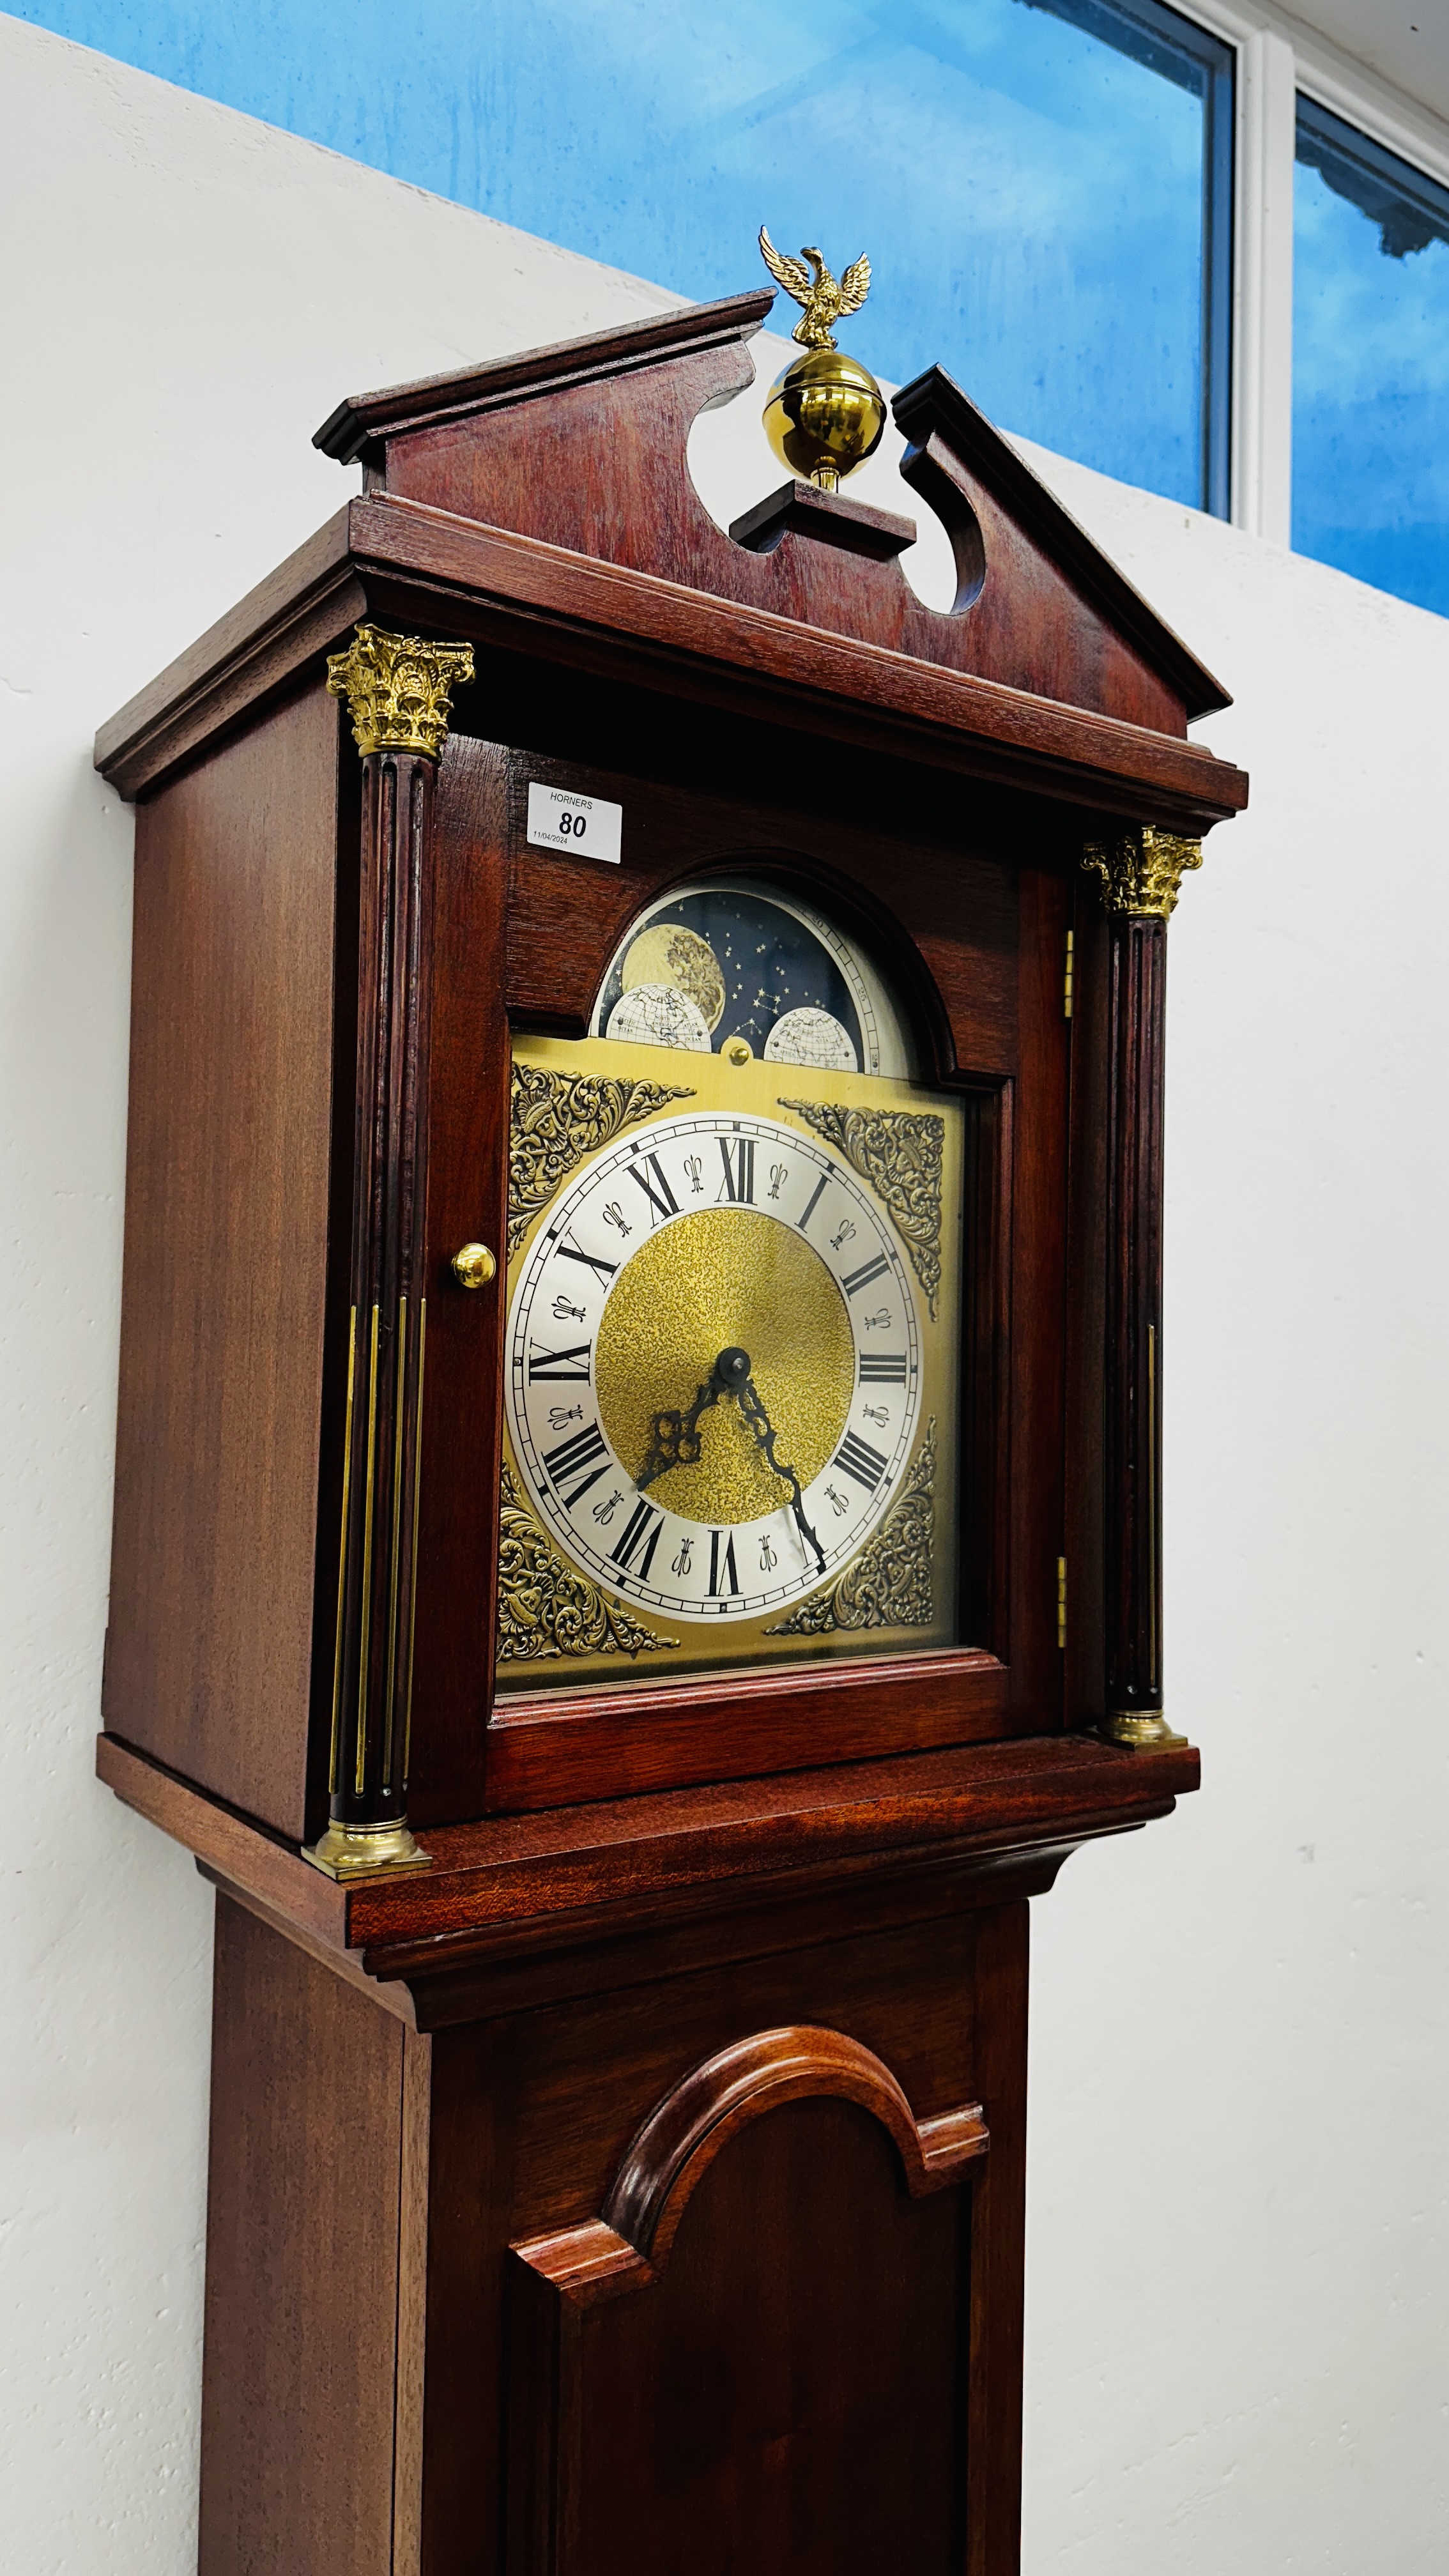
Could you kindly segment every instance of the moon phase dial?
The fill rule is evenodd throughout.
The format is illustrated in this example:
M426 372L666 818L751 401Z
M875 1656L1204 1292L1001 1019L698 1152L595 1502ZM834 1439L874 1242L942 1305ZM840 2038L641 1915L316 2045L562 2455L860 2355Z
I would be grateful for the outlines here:
M909 1051L895 1005L861 950L822 915L783 891L742 877L684 885L661 899L632 927L611 961L594 1007L593 1031L611 1040L725 1054L743 1043L755 1059L832 1072L900 1077L910 1072Z
M763 1116L696 1113L657 1122L588 1163L552 1207L524 1260L512 1302L507 1352L510 1441L533 1507L564 1554L602 1586L672 1620L705 1624L757 1618L801 1598L844 1566L891 1508L909 1464L921 1403L920 1334L913 1290L886 1214L851 1170L815 1141Z

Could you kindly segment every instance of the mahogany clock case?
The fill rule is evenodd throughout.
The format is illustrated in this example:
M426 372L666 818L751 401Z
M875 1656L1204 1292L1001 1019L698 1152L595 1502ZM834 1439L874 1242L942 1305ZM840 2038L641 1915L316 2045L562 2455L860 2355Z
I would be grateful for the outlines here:
M1166 916L1204 830L1246 801L1243 777L1186 735L1223 694L939 370L896 397L908 477L953 533L959 614L921 608L899 568L910 523L794 485L725 535L689 485L684 447L700 410L748 383L757 294L342 405L318 443L366 467L367 491L107 728L97 761L138 810L127 1220L103 1780L195 1853L218 1901L200 2522L204 2576L348 2565L377 2576L934 2569L1017 2576L1029 1906L1074 1848L1167 1815L1198 1763L1164 1724L1160 1657L1161 1117ZM874 1659L494 1695L505 1313L502 1277L470 1294L450 1266L464 1243L507 1244L511 1060L518 1038L583 1039L620 938L661 894L713 872L789 888L863 944L911 1017L919 1083L956 1103L965 1132L957 1643ZM360 1798L365 1690L382 1652L356 1609L409 1491L418 1514L409 1811L428 1864L326 1874L297 1848L324 1824L346 1645ZM325 673L364 623L477 660L442 744L356 750ZM428 1304L407 1345L409 1423L352 1581L355 1326L383 1279ZM623 807L617 868L528 844L530 780Z
M1054 1585L1063 1527L1068 1046L1062 994L1076 855L1071 818L948 781L923 782L868 754L804 758L796 740L591 682L484 664L443 751L435 802L427 1356L410 1814L416 1824L1061 1726L1066 1715ZM902 998L920 1057L919 1082L962 1099L968 1151L957 1649L838 1666L669 1682L624 1666L618 1688L493 1695L504 1302L498 1290L465 1295L449 1269L459 1243L506 1241L512 1031L583 1037L611 956L631 919L674 883L743 869L797 891L855 935ZM128 1352L122 1411L116 1598L105 1694L110 1729L296 1840L316 1829L325 1776L340 1478L356 979L356 759L332 702L314 687L159 791L139 815ZM191 1365L216 1368L212 1459L196 1459L184 1510L176 1511L174 1387L135 1364L154 1290L134 1273L160 1196L171 1296L183 1302L189 1264L203 1333ZM524 821L531 779L620 803L624 858L616 869L529 845ZM238 1262L257 1300L281 1216L274 1282L284 1335L244 1394L204 1330L215 1303L218 1344L235 1342ZM265 1559L236 1553L227 1525L233 1512L266 1538ZM305 1768L298 1761L303 1639L307 1648ZM508 737L485 742L465 730L485 710ZM211 1142L187 1144L188 1108Z

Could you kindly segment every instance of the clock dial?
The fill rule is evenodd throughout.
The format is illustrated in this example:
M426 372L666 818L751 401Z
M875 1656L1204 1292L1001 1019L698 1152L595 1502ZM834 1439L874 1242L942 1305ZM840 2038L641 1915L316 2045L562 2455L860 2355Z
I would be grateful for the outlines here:
M553 1203L522 1264L510 1312L508 1398L511 1445L532 1506L569 1557L604 1587L676 1622L754 1621L810 1594L853 1557L891 1508L910 1459L921 1409L921 1330L916 1294L887 1213L849 1165L824 1145L766 1116L694 1112L658 1120L585 1163Z

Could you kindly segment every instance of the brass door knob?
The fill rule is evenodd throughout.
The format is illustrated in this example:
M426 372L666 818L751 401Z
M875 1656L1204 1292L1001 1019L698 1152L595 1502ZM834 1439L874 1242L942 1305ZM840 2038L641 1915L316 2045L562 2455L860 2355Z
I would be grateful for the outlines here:
M485 1244L470 1241L453 1256L451 1267L460 1285L467 1290L479 1290L493 1280L497 1272L497 1262L494 1254Z

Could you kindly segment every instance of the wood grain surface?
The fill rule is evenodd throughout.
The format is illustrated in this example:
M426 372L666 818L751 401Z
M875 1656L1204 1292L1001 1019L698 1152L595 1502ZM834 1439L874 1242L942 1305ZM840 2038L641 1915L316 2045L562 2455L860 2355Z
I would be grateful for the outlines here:
M296 2576L342 2565L362 2576L392 2576L391 2548L403 2034L398 2022L224 1897L217 1904L199 2558L200 2576Z
M338 747L336 707L314 687L176 781L140 817L136 859L127 1205L111 1597L104 1702L107 1725L231 1804L299 1839L305 1826L330 1152L332 991Z
M461 735L447 744L437 782L434 839L434 989L427 1247L428 1363L423 1422L418 1622L409 1811L415 1824L482 1812L492 1674L502 1403L502 1281L480 1292L463 1291L450 1264L462 1244L481 1240L502 1256L507 1233L509 1050L506 979L509 836L505 772L490 748Z
M890 2564L937 2576L958 2567L965 2529L969 2365L963 2368L970 2202L957 2191L916 2203L903 2192L889 2135L856 2106L827 2099L798 2101L742 2135L703 2181L667 2273L638 2298L532 2317L555 2293L520 2264L509 2287L521 2367L509 2393L509 2571L632 2570L670 2576L682 2567L722 2576L746 2566L766 2576L862 2576Z
M772 1944L753 1910L719 1916L691 1959L620 1882L645 1949L594 1939L599 1975L526 1992L494 1969L463 2021L418 2033L226 1896L218 1908L201 2562L205 2576L359 2565L449 2576L557 2565L676 2568L686 2544L726 2572L752 2554L804 2576L855 2563L850 2534L899 2524L902 2460L920 2491L913 2561L1012 2576L1018 2501L1026 1907L917 1866L915 1913L854 1920L818 1882ZM600 2232L624 2258L639 2297L598 2307ZM418 2015L449 1964L430 1941L406 1971ZM1138 1783L1155 1762L1078 1747ZM580 1943L577 1916L553 1933L560 1965ZM849 2528L816 2501L825 2491L851 2499Z

